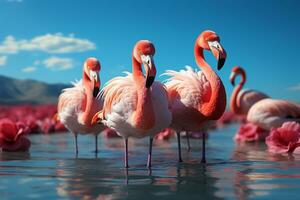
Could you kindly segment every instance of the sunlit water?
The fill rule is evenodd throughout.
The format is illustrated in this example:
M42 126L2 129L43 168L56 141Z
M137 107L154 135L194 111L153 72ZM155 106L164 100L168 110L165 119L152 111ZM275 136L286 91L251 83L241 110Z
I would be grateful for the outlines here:
M153 151L153 166L151 171L146 168L146 160L148 148L148 140L130 140L129 145L130 150L129 157L130 168L126 171L123 167L123 141L119 139L108 139L100 137L99 143L100 153L95 158L93 137L85 136L79 136L79 155L76 159L74 152L73 139L70 134L38 135L31 135L32 145L29 153L0 153L0 199L100 199L140 199L144 200L157 198L162 199L281 199L285 197L300 199L300 156L286 156L272 155L266 152L266 146L262 144L238 144L233 142L232 138L238 125L233 125L212 132L207 142L207 162L205 166L200 163L201 149L201 140L191 140L192 152L188 153L186 149L186 142L183 137L183 155L184 163L177 164L177 144L175 138L166 142L156 141Z

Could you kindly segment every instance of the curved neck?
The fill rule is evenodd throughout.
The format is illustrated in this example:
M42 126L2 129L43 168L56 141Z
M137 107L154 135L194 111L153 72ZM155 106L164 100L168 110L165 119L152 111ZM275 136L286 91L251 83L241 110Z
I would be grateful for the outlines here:
M91 126L91 124L92 118L95 113L92 112L93 109L95 105L95 101L96 101L94 97L93 96L93 86L89 78L86 74L87 73L83 72L83 86L85 91L86 99L86 103L84 109L83 115L82 116L82 120L84 124L84 125Z
M145 86L145 79L141 68L141 64L133 57L133 79L134 79L137 91L137 98L136 109L133 116L133 122L136 128L144 130L147 130L153 127L155 123L155 116L153 108L151 89L147 89Z
M240 82L234 89L231 96L230 107L231 111L236 114L242 114L241 105L240 107L240 102L238 102L238 96L240 92L244 85L245 81L245 76L246 75L242 74L242 78Z
M220 118L223 114L225 110L226 106L226 94L224 86L221 80L218 76L212 69L209 64L205 61L203 53L204 50L196 43L195 46L194 51L196 62L201 69L209 83L210 83L211 90L211 94L210 99L208 102L204 102L203 104L199 105L199 110L203 115L212 120L216 120Z

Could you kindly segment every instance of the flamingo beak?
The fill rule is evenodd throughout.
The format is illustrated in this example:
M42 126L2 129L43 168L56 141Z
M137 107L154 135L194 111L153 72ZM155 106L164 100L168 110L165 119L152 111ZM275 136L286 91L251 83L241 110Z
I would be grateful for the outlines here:
M149 59L147 61L143 61L144 67L145 67L146 75L146 88L150 88L152 85L155 79L156 73L156 69L152 56L149 56Z
M226 60L227 54L225 50L218 41L214 41L212 42L208 42L210 48L214 56L215 56L218 61L217 69L220 70L224 65Z
M90 78L93 84L93 96L95 99L98 95L100 90L100 81L98 73L96 71L92 71L91 69L90 74Z
M236 73L231 73L230 77L230 81L233 86L235 86L235 79Z

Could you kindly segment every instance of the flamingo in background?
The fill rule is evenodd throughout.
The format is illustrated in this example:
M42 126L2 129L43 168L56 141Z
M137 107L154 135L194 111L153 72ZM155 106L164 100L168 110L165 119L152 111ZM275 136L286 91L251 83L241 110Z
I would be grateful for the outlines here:
M173 118L171 126L177 132L179 161L182 162L181 154L180 135L180 131L200 131L201 129L205 129L210 125L212 121L220 118L224 112L226 107L226 94L224 86L221 80L204 58L204 50L208 50L211 51L218 61L218 71L222 68L225 62L226 57L226 53L220 44L220 40L214 31L206 31L201 33L198 37L195 43L194 51L196 62L202 71L195 71L188 66L186 70L182 70L178 72L169 70L165 74L171 76L166 83ZM202 158L201 162L206 163L205 154L205 131L202 132L202 146L203 144Z
M76 156L78 153L77 134L95 134L95 152L98 153L98 143L97 141L98 135L105 127L101 124L92 125L91 123L93 115L99 110L102 109L102 101L96 98L99 92L100 84L99 72L101 68L100 63L96 58L88 58L85 62L83 68L83 79L73 84L74 87L64 89L59 97L58 104L58 116L59 120L63 123L70 132L74 134L75 138Z
M247 114L252 105L259 101L268 97L267 95L261 92L253 90L247 90L241 91L246 81L246 74L243 68L238 66L232 67L232 71L230 76L230 80L233 86L235 85L235 78L239 75L241 76L241 80L239 84L235 87L232 93L230 103L230 108L232 112L238 115L245 116L245 118Z
M271 128L277 128L281 127L283 123L287 122L291 122L294 121L299 123L300 121L300 105L284 100L277 100L268 98L257 102L250 109L247 116L247 121L252 123L256 125L265 130L271 130Z
M128 168L128 138L130 137L141 138L146 136L150 136L150 142L147 166L151 167L152 148L153 136L170 125L172 117L168 107L168 99L166 91L163 84L156 81L155 82L156 70L153 59L155 48L151 42L147 40L142 40L137 42L133 50L132 59L133 66L132 67L133 73L127 73L127 76L123 77L117 77L109 81L102 91L104 102L103 110L98 112L93 119L93 123L101 122L110 128L114 130L125 139L125 167ZM143 64L146 75L144 76L141 65Z

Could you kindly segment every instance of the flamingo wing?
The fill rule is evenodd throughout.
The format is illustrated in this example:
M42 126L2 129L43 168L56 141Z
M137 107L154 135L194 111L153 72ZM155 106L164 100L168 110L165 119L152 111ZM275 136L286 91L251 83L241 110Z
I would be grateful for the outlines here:
M132 74L128 72L124 72L128 75L124 77L116 77L107 82L104 88L102 89L101 94L102 99L104 99L103 110L103 114L104 118L105 118L107 114L111 113L112 111L113 106L117 104L122 100L122 101L130 99L130 101L128 101L128 109L134 110L137 100L137 92L135 86L135 85Z
M239 93L237 101L238 102L238 106L242 108L242 112L245 113L247 113L251 107L252 106L257 102L263 99L270 98L265 94L263 93L258 91L252 90L246 89L248 90L243 90L243 91Z
M251 107L247 116L247 120L265 129L269 130L273 127L279 127L285 122L291 121L295 121L300 122L300 106L297 104L288 101L282 100L277 100L271 99L267 98L269 99L264 99L258 102Z
M168 92L171 107L173 107L180 102L180 104L184 104L186 107L190 107L197 108L198 105L210 100L211 90L210 84L207 80L205 76L201 71L194 70L187 65L186 70L175 71L171 70L166 71L165 75L171 76L170 77L165 84Z

